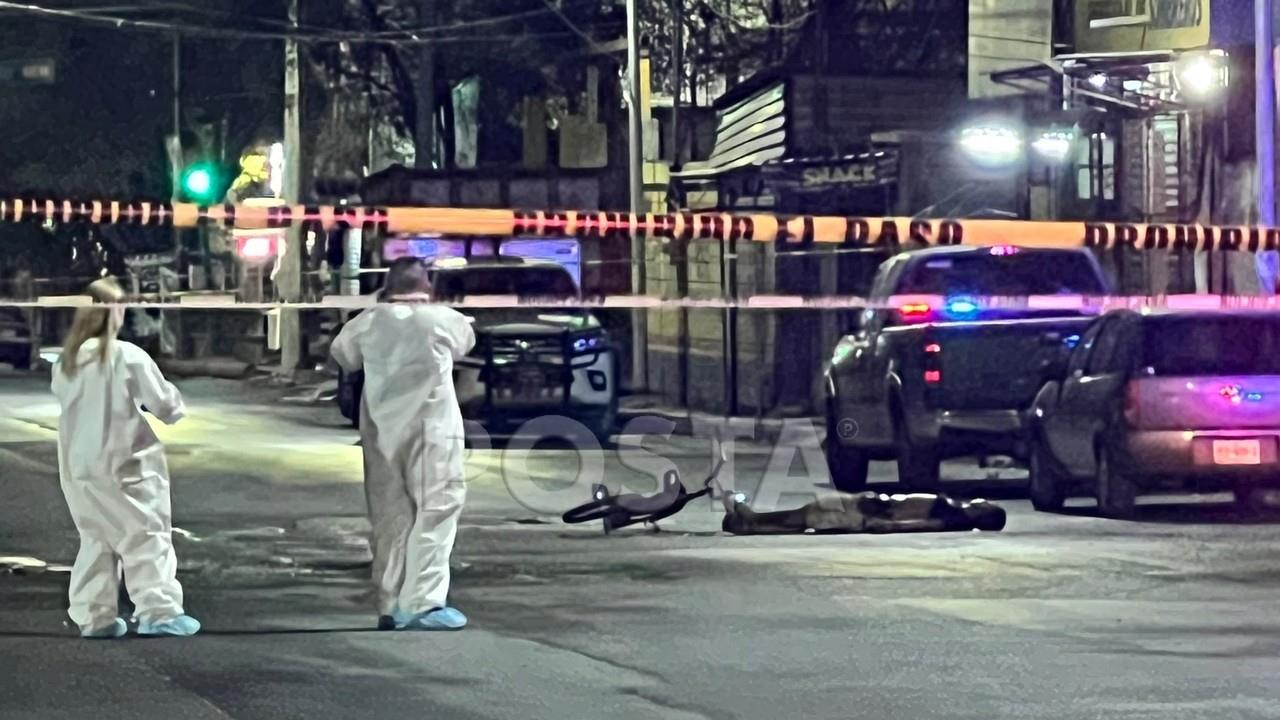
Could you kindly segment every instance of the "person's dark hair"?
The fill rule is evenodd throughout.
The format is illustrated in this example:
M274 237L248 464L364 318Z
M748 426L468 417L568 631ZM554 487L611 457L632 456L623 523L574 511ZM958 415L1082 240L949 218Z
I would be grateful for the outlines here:
M428 270L426 264L417 258L400 258L390 265L381 298L386 302L399 296L430 293L431 287Z
M970 505L970 513L975 529L995 532L1003 530L1006 524L1006 512L1001 506L986 503Z

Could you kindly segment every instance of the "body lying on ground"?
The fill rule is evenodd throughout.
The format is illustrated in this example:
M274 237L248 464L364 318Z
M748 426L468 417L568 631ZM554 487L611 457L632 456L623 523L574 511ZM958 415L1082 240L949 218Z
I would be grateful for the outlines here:
M727 512L721 526L725 532L741 535L756 534L830 533L882 533L968 531L973 530L998 531L1003 529L1007 515L1002 507L979 499L964 501L933 493L899 494L895 495L873 492L865 492L857 494L844 493L825 495L799 508L768 512L755 512L741 494L727 493L723 496Z

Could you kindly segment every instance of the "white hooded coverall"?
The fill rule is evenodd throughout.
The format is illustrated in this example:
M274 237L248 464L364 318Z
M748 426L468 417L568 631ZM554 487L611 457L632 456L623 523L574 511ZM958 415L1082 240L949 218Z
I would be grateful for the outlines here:
M425 304L379 303L348 322L332 344L332 355L347 372L364 371L365 377L360 416L366 494L372 528L373 573L379 613L415 615L445 606L450 582L450 557L465 496L464 425L452 378L453 362L469 353L476 341L468 318L451 308Z
M52 389L61 407L58 441L61 486L81 541L70 579L69 616L83 631L105 627L116 620L121 569L139 621L161 624L183 614L183 591L176 578L177 564L172 543L170 489L164 449L141 412L140 406L168 425L182 419L185 409L181 395L144 351L129 342L113 341L105 363L98 360L99 340L90 339L79 348L79 368L74 377L67 377L60 362L53 368Z

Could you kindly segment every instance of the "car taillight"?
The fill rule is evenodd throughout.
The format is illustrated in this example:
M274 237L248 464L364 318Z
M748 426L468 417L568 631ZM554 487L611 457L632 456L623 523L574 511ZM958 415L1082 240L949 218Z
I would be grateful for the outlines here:
M932 309L930 305L926 303L915 302L917 303L906 303L900 306L897 311L900 318L903 322L911 322L922 321L926 319L931 315Z
M931 384L935 384L940 383L942 379L942 375L940 370L926 370L924 373L924 382Z
M1124 408L1124 418L1131 426L1140 426L1141 422L1139 387L1137 383L1131 381L1126 386Z

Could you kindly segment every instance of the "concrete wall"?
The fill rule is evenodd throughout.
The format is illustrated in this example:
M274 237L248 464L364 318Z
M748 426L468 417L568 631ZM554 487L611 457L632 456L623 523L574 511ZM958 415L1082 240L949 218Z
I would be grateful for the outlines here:
M1049 60L1052 51L1053 0L969 0L968 81L968 94L970 98L986 98L1019 94L1019 90L1010 86L993 83L989 75L995 71L1029 67Z
M700 411L746 415L802 415L813 410L814 389L826 357L845 327L845 312L755 310L741 308L731 314L719 309L653 310L648 313L649 385L667 404L684 405ZM829 251L804 258L779 256L771 243L741 243L737 248L737 259L730 265L736 273L738 298L771 293L833 294L837 291L838 255ZM721 278L721 248L717 242L693 242L688 255L688 298L723 298ZM677 267L668 251L670 246L662 241L649 242L647 260L650 294L672 299L682 297ZM734 339L736 363L729 369L724 345L727 330ZM682 359L681 333L687 323L687 359ZM736 373L731 394L726 387L728 371ZM804 264L781 270L796 261Z

